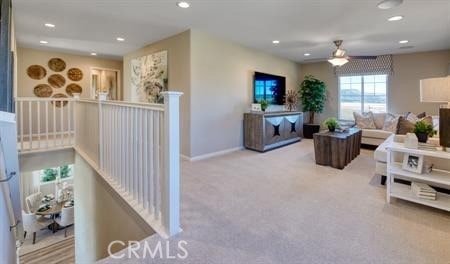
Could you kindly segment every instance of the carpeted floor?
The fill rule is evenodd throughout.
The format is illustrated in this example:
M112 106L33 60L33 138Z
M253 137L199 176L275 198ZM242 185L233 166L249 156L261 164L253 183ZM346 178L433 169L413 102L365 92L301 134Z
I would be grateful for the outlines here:
M373 151L366 150L345 169L341 170L315 165L312 140L303 140L302 142L262 154L245 150L203 161L182 163L182 227L184 231L170 240L170 255L177 255L177 242L184 239L189 256L185 259L168 260L159 258L142 260L136 258L118 260L104 259L100 263L169 263L173 262L188 263L342 263L450 263L450 214L445 212L407 202L396 200L391 204L386 204L386 189L379 185L379 177L374 176ZM162 241L164 251L166 242L157 236L145 239L153 250L158 242Z

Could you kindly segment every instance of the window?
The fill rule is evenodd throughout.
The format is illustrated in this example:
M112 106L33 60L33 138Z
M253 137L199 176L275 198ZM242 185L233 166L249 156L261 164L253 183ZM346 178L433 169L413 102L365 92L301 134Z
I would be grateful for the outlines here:
M45 183L55 181L58 176L62 179L69 178L73 175L73 165L66 165L58 167L45 169L40 171L40 177L41 183Z
M387 112L387 75L360 75L356 76L343 76L339 77L339 119L352 120L353 118L353 112L366 112L370 111L375 112Z

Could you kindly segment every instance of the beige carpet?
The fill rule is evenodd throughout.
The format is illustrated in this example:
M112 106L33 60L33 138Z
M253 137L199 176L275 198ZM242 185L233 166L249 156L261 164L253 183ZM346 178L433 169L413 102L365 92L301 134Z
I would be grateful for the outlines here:
M364 150L344 171L315 165L312 141L305 141L262 154L246 150L203 161L182 163L182 233L170 240L172 244L171 255L177 254L175 241L186 240L189 257L185 260L137 259L119 260L105 259L100 263L222 263L226 264L237 263L450 263L450 214L437 210L396 199L391 205L385 202L385 188L379 185L379 177L374 175L373 151ZM152 246L162 239L154 236L146 239Z

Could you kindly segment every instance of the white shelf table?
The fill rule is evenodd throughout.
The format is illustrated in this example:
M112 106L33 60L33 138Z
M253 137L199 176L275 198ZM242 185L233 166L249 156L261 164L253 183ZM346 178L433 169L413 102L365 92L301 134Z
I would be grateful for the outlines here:
M444 193L438 192L436 200L421 199L412 193L410 186L394 182L395 177L413 182L418 182L425 183L432 186L438 186L450 189L450 171L433 168L433 172L419 174L402 169L402 163L395 160L395 154L398 153L402 155L409 154L421 155L425 158L430 157L447 160L450 165L450 153L448 152L436 150L437 151L418 149L414 149L406 148L403 143L395 142L391 142L387 147L387 202L390 203L392 197L409 201L447 211L450 211L450 195Z

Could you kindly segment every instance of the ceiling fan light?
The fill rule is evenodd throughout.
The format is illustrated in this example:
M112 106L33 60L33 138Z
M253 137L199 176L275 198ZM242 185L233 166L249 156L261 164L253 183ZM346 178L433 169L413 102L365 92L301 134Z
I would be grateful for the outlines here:
M340 57L342 58L336 57L333 58L331 58L327 61L330 63L334 66L342 66L350 61L345 57Z
M380 9L390 9L395 7L403 3L403 0L384 0L377 4L377 7Z

